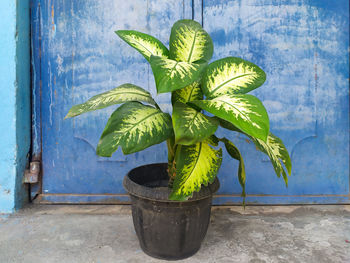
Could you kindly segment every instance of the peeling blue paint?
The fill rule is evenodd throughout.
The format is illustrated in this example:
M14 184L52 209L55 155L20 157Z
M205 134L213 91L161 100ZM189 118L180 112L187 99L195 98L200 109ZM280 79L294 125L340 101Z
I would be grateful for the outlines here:
M349 138L348 134L349 120L349 85L348 81L349 55L349 2L342 0L336 1L337 5L330 1L287 0L283 1L265 0L248 0L212 1L204 0L204 26L213 37L215 49L215 59L228 55L237 56L247 59L261 66L267 74L267 82L253 93L262 99L269 113L272 132L282 138L292 155L293 171L288 188L284 187L280 180L274 176L272 167L263 154L255 151L254 146L246 143L243 137L239 136L235 138L223 130L221 135L233 138L241 150L246 164L248 202L269 203L299 203L315 203L349 202ZM233 195L240 191L238 183L231 184L232 176L231 167L237 167L233 162L224 161L219 176L222 180L221 195L232 195L233 202L237 198ZM275 197L263 197L268 194L277 196Z
M44 194L65 193L116 193L124 192L122 185L123 176L131 166L167 160L166 148L163 144L152 147L140 154L124 156L119 149L111 158L101 158L96 156L95 148L104 125L108 116L116 107L112 107L104 111L96 111L89 115L83 115L78 118L63 121L64 116L72 104L78 103L97 93L107 90L127 82L131 82L148 90L155 96L156 92L150 67L146 61L115 35L114 30L131 28L144 32L153 34L164 42L168 42L169 30L175 21L184 17L191 18L191 6L192 0L178 1L139 0L135 1L110 1L107 6L103 1L90 0L86 1L62 1L41 1L43 26L42 33L42 103L43 167L44 171L43 190ZM169 108L170 94L156 96L160 105L163 109Z
M349 96L348 92L349 42L349 5L347 0L328 1L296 0L208 0L164 1L154 0L116 1L108 2L97 0L58 1L42 0L42 83L43 163L44 167L43 198L50 202L99 202L104 199L124 193L122 186L123 177L129 169L141 164L166 161L166 148L163 144L152 147L141 153L125 156L119 150L110 158L99 158L94 154L97 141L109 115L115 108L83 115L72 120L62 121L71 105L79 103L96 94L127 82L131 82L147 89L155 96L154 80L147 62L135 51L116 37L113 31L119 29L134 29L153 34L167 45L171 24L178 19L194 17L199 22L203 21L204 27L212 36L215 48L214 59L230 56L238 56L251 61L262 67L267 72L267 81L262 87L252 93L262 99L270 115L272 132L281 137L292 154L293 172L287 190L281 179L277 178L268 159L243 137L219 130L221 134L233 139L240 148L246 162L248 203L340 203L349 202ZM239 194L241 190L236 175L237 163L226 155L219 176L222 183L217 204L240 202ZM170 111L169 95L156 96L163 110Z

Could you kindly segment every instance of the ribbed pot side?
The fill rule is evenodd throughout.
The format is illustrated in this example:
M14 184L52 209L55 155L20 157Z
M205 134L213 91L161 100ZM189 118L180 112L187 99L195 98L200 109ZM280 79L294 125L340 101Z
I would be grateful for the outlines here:
M167 200L170 190L167 186L168 180L167 170L167 163L158 163L138 167L130 171L124 178L124 187L130 194L132 206L132 213L135 230L139 240L142 250L147 254L153 257L162 259L173 260L183 259L191 256L199 250L207 231L210 219L211 210L212 196L219 188L219 182L216 178L214 183L202 188L199 193L194 193L192 198L187 201L181 202Z

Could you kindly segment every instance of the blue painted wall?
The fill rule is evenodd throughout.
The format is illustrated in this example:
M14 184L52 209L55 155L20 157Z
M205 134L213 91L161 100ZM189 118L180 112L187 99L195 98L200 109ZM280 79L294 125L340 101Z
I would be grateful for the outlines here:
M0 126L2 131L0 138L0 213L6 213L11 212L20 207L26 200L26 190L22 182L22 176L27 160L27 154L30 148L30 68L29 29L30 22L29 15L29 0L14 1L12 0L2 0L0 11L0 86L0 98L2 98L2 105L0 113Z
M67 203L107 203L127 201L127 196L122 188L123 177L131 168L143 164L167 161L166 144L155 145L139 153L124 156L120 149L109 159L96 156L95 149L100 135L109 116L116 106L77 117L73 119L63 120L71 106L124 83L130 82L150 91L164 111L170 112L169 94L162 94L157 96L152 71L144 58L115 35L113 31L119 29L133 29L154 35L167 45L171 26L178 18L193 18L202 23L213 39L215 48L213 60L228 56L237 56L251 61L262 67L267 74L267 80L263 86L252 93L262 100L269 113L271 131L283 140L292 157L293 169L287 189L281 179L276 177L268 158L256 150L253 144L246 142L246 137L219 130L220 134L233 140L240 149L245 161L247 180L247 204L349 203L349 83L349 5L347 0L328 1L324 0L188 0L181 1L145 0L126 1L122 0L79 0L71 1L35 0L40 19L33 19L34 27L41 25L41 57L35 73L41 75L41 112L43 160L42 202ZM214 204L241 203L241 190L236 174L238 163L225 155L219 175L221 186Z
M218 59L225 56L237 56L248 60L260 66L267 73L267 79L262 87L251 92L263 102L269 114L271 132L282 139L291 155L293 169L288 188L285 188L280 179L274 176L272 166L265 155L256 151L253 144L246 143L246 137L241 135L236 136L221 129L219 134L233 140L243 155L247 174L246 189L248 196L247 203L267 203L271 204L292 203L349 203L349 78L349 1L345 0L330 1L324 0L203 0L203 19L204 27L213 38L215 49L213 59ZM228 155L224 154L224 159L219 176L222 182L219 194L228 195L239 192L238 183L232 188L232 162L227 160ZM231 199L224 195L219 203L226 203Z

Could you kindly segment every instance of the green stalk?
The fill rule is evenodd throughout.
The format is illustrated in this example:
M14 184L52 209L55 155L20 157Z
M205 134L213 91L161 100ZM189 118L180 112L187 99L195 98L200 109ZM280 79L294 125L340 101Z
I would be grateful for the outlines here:
M175 152L176 150L175 139L173 135L171 138L167 140L168 156L168 170L167 170L169 179L169 183L168 184L171 188L176 175L175 158Z

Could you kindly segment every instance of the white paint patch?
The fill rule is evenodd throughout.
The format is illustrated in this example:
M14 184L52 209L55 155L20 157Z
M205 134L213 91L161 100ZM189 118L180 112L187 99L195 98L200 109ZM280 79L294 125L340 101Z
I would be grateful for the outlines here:
M58 54L57 55L57 60L56 58L57 68L57 74L60 75L65 72L65 71L62 65L63 64L63 60L61 56Z

